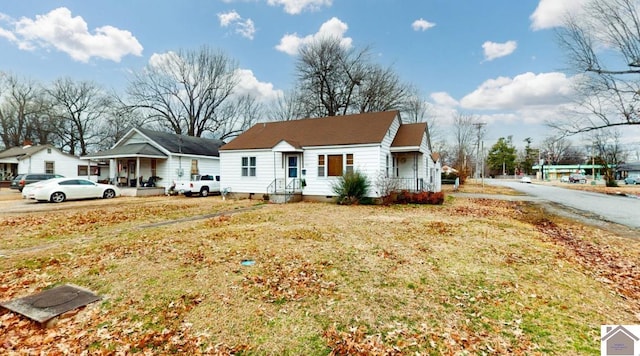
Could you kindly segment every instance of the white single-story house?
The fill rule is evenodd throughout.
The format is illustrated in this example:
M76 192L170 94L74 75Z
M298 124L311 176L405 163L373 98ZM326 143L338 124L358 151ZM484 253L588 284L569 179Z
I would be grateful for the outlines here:
M288 121L259 123L220 148L221 188L237 195L256 196L284 194L306 200L326 200L335 196L332 186L345 172L358 171L367 175L371 184L368 196L374 198L384 195L383 186L389 186L389 181L398 190L423 191L441 191L439 155L432 153L428 131L426 123L402 124L399 111L388 111L321 118L312 118Z
M57 148L49 144L42 145L26 145L22 147L14 147L0 152L0 180L7 180L19 174L34 173L47 173L58 174L68 177L85 177L95 181L108 177L108 167L102 166L95 162L91 162L63 152Z
M139 195L162 194L167 193L175 180L188 180L195 175L207 175L220 176L219 156L218 149L224 143L220 140L181 135L138 128L134 128L127 132L111 149L90 154L82 158L98 161L109 161L109 178L112 183L122 187L130 187L122 190L123 195ZM145 187L149 182L153 182L153 187Z

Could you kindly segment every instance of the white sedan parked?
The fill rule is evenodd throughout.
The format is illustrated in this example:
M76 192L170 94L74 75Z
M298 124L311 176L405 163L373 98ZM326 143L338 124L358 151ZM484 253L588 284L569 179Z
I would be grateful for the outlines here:
M24 199L33 199L39 201L48 201L58 203L68 200L99 198L109 199L120 195L118 188L112 185L96 183L87 179L79 178L56 178L27 185L23 190L22 194Z

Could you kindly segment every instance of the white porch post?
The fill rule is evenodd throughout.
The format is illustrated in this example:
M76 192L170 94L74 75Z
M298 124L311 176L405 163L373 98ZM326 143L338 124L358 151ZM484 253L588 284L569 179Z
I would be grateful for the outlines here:
M134 177L136 181L136 186L137 188L139 187L140 165L140 157L136 157L136 176Z
M113 158L109 160L109 177L112 183L112 184L117 185L117 172L116 174L117 166L117 161Z

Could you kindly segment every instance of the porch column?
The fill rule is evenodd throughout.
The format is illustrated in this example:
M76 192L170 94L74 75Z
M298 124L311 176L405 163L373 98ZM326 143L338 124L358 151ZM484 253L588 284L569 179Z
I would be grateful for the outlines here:
M134 177L136 180L136 187L138 188L140 184L139 180L140 172L140 158L138 157L136 157L136 177Z
M112 183L112 184L117 185L117 176L118 174L116 173L117 169L117 161L113 158L109 160L109 177Z

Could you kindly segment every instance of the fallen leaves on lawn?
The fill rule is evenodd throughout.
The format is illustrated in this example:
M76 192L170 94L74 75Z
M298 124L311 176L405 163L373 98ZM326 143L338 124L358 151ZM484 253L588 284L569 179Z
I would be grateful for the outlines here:
M278 262L265 266L262 274L244 277L242 283L244 287L256 286L263 290L262 297L265 301L274 302L297 301L309 296L330 294L335 291L336 287L335 283L330 281L325 280L323 273L315 266L309 262L293 260L285 263Z
M640 309L640 267L633 261L613 251L603 242L596 244L579 236L579 228L563 227L547 219L541 219L536 223L536 228L547 236L555 243L567 247L567 254L561 257L578 262L594 275L596 279L606 284L628 300L634 306L636 310Z

